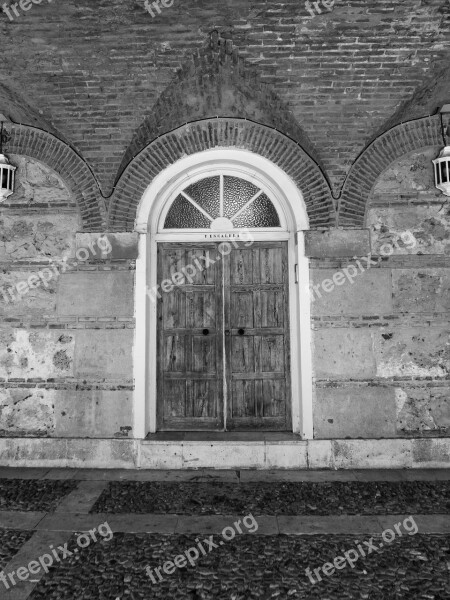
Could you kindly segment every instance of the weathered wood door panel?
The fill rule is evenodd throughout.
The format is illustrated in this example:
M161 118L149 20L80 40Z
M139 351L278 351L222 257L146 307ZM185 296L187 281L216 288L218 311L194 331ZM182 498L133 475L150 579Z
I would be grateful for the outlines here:
M283 242L254 242L251 247L234 248L229 255L220 255L217 244L159 244L159 258L158 281L166 280L190 265L197 266L185 282L166 293L162 291L158 304L158 429L194 430L199 429L244 429L287 430L291 429L290 396L287 244ZM203 270L200 265L208 264L207 254L216 261Z
M238 248L233 250L224 265L226 364L226 374L228 392L226 429L254 429L287 430L291 427L290 398L288 299L288 271L287 244L283 242L275 243L256 242L249 248Z
M159 281L171 280L174 273L181 273L188 267L184 285L175 286L169 291L160 290L161 297L158 302L158 420L160 429L186 430L191 429L223 429L223 382L222 271L220 262L210 265L208 269L200 268L206 264L208 253L215 252L215 244L204 245L186 244L160 244L158 249Z

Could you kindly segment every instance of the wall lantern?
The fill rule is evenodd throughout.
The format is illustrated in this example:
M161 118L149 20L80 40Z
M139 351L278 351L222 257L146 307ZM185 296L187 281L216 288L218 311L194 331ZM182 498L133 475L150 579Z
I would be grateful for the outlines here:
M433 161L435 172L435 184L436 188L442 191L445 196L450 196L450 145L447 145L440 153L438 158ZM446 135L444 131L444 115L450 116L450 104L448 104L443 106L440 112L441 114L444 140L446 139ZM450 123L447 129L447 136L450 136Z
M0 202L4 201L9 196L14 192L14 183L16 167L10 164L9 160L7 158L3 153L3 143L6 143L10 137L3 129L3 121L1 122L0 139Z

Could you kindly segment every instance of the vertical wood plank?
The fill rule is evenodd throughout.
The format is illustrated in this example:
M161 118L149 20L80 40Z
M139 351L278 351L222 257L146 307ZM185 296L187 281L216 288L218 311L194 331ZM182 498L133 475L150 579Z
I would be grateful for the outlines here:
M158 428L164 430L220 429L223 425L223 391L222 387L223 360L221 347L222 343L222 294L221 265L211 264L206 268L210 256L216 253L216 244L192 244L163 243L158 245L158 283L171 278L174 273L181 272L182 268L191 266L190 277L186 277L183 284L174 286L169 292L161 291L157 312L158 324L158 378L157 387L158 393L157 406Z
M223 383L224 405L224 428L228 430L228 424L233 416L233 405L232 370L231 366L232 360L232 354L231 311L233 308L231 298L231 288L232 270L234 282L237 278L240 282L245 276L245 254L239 254L237 255L241 261L239 275L237 274L235 258L234 255L236 251L235 248L230 255L223 257L222 261L223 277L222 275L223 287L222 295L223 301Z
M229 428L254 429L290 429L290 372L288 307L289 296L288 277L287 244L282 242L255 242L249 252L240 250L233 251L231 259L232 273L230 283L231 313L228 317L231 333L229 365L231 370L228 378L230 382L232 411L229 417Z

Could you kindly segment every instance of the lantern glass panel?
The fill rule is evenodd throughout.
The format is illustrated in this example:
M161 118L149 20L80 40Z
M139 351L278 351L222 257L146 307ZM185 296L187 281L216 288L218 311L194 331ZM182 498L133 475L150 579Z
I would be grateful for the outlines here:
M1 188L4 189L8 189L8 172L9 170L2 167L1 168Z
M449 176L449 165L450 161L445 160L440 163L441 171L441 182L443 183L447 183L450 181Z

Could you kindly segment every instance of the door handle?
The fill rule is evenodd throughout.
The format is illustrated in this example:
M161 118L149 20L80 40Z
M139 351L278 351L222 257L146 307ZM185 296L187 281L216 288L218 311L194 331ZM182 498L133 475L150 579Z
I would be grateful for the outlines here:
M202 332L204 336L207 336L209 333L209 329L205 329L207 328L203 329L203 332Z
M245 330L242 328L241 328L238 330L238 334L242 336L243 334L244 336Z

